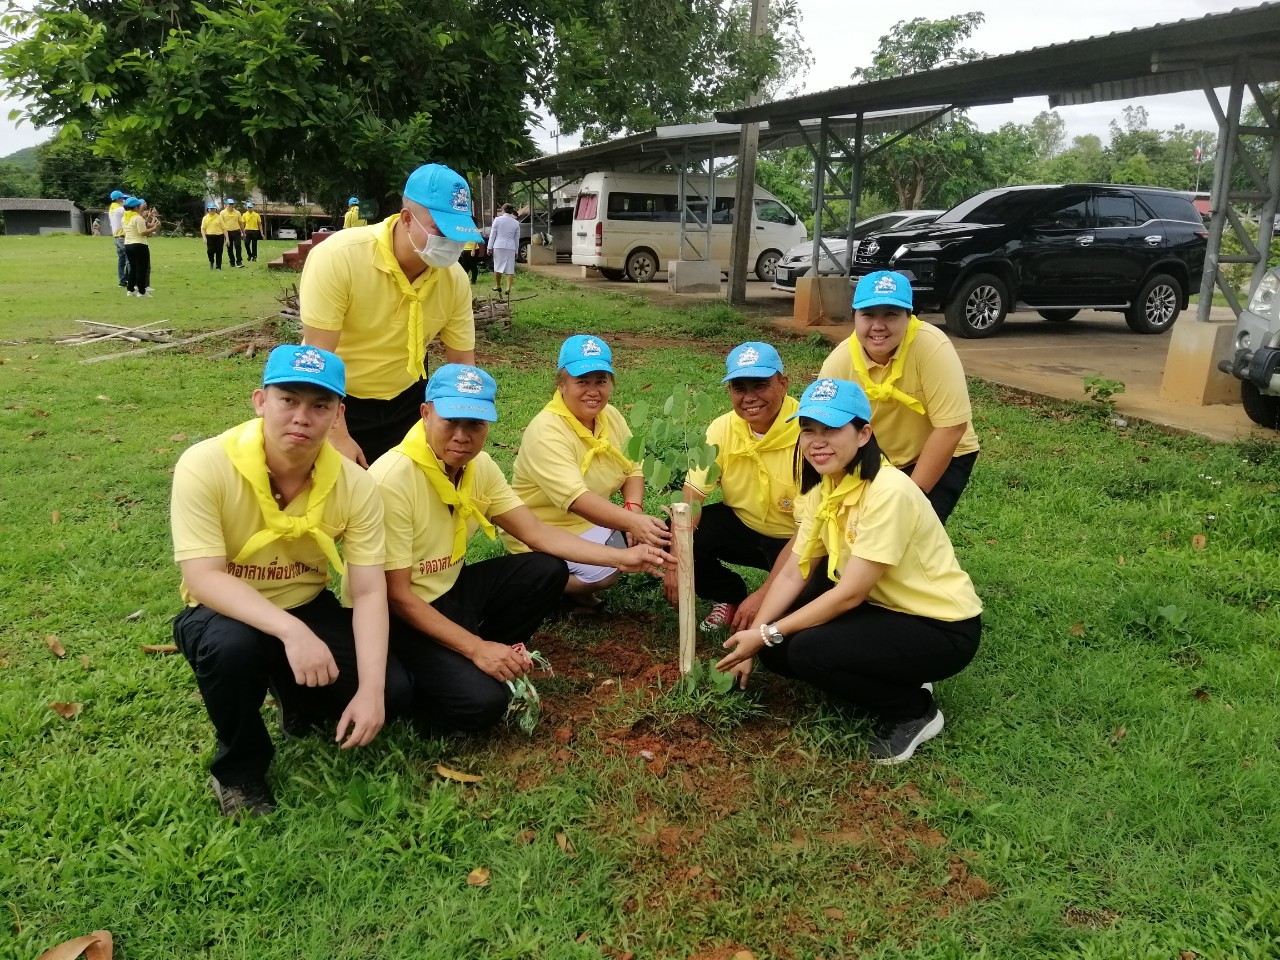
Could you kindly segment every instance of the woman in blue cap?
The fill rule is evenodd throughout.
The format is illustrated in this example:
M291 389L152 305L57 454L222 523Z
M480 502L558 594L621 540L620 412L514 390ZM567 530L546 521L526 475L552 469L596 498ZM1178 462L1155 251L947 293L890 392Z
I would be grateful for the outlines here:
M918 486L883 458L871 426L871 404L861 387L850 381L822 377L806 389L799 404L800 495L794 507L798 526L792 562L774 579L752 627L734 634L723 645L731 651L717 666L733 672L745 689L756 653L769 670L804 681L871 714L874 726L868 752L875 763L889 764L908 760L920 744L940 734L944 720L933 699L932 682L958 674L975 656L981 635L981 603L967 574L961 569L941 522Z
M643 512L644 481L640 466L621 451L632 434L623 415L609 403L615 385L611 349L601 337L581 335L568 338L560 349L556 390L550 402L533 419L524 432L514 466L512 489L541 521L593 542L621 546L644 543L664 549L671 539L665 522ZM615 582L619 573L614 567L571 563L566 594L585 610L597 609L602 603L594 594ZM504 543L513 553L527 552L530 548L513 537L504 536ZM621 507L610 500L620 494Z
M124 200L125 211L123 221L125 253L128 259L129 269L126 279L126 292L127 296L150 297L153 289L150 285L151 263L148 239L161 228L159 221L149 216L145 199L131 196Z
M225 228L216 203L210 200L206 204L206 213L202 220L200 228L201 235L206 244L206 251L210 270L222 270L223 251L225 240Z

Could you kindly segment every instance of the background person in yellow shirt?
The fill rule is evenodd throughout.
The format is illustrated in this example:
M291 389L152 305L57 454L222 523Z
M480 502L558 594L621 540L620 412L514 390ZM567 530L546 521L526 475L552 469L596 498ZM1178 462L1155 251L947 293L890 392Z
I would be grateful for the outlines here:
M126 292L127 296L150 297L152 293L151 280L151 260L148 239L160 229L160 222L149 215L145 199L131 196L124 200L123 235L124 245L129 264L129 270L126 277Z
M110 193L111 202L108 209L108 219L116 252L116 258L118 285L122 287L127 287L128 262L124 244L123 219L125 210L123 202L127 195L118 189Z
M787 394L788 382L779 353L769 343L747 342L732 349L727 356L725 378L733 409L715 420L706 431L707 442L717 447L718 478L710 480L708 471L690 471L684 486L684 501L703 503L718 485L723 489L722 502L703 506L697 515L693 549L697 596L713 601L712 609L699 628L706 633L727 627L735 630L750 626L773 579L788 559L795 527L792 511L797 492L794 461L798 427L791 419L798 402ZM744 581L727 563L769 571L764 584L752 593ZM668 601L677 604L677 577L669 571L664 586Z
M353 196L348 199L349 208L344 216L343 225L343 229L348 229L367 225L367 221L362 218L359 199Z
M225 240L225 230L222 219L215 202L209 201L206 205L206 213L201 222L200 232L206 243L206 249L210 270L221 270L224 244Z
M547 614L556 607L569 573L562 558L595 565L607 560L630 571L662 567L663 552L645 545L615 552L540 522L510 489L499 467L483 450L491 423L497 421L496 385L489 373L469 365L448 364L435 371L428 385L418 421L399 445L372 464L369 474L378 484L385 505L387 545L386 574L392 617L392 647L414 678L414 716L428 728L475 731L494 725L506 710L511 695L506 683L526 674L533 666L528 656L512 646L527 642ZM464 564L467 541L479 529L492 539L495 525L527 542L536 552L500 556L473 564Z
M229 266L243 269L243 259L241 243L243 226L242 217L236 207L235 199L227 197L225 201L225 205L221 213L226 237L227 249L227 258Z
M823 376L859 382L871 400L877 435L883 454L923 490L943 523L947 521L971 475L979 451L965 377L958 355L943 331L912 316L912 290L906 277L893 271L876 271L859 280L853 297L854 335L834 348L820 370Z
M243 215L242 220L244 231L245 257L250 262L257 262L258 243L262 238L262 219L260 214L256 212L252 200L245 203L246 211Z
M621 546L631 543L646 543L662 549L671 541L665 521L645 514L643 506L644 482L640 465L628 459L621 450L632 434L622 413L609 403L615 385L611 349L602 338L581 334L565 340L559 353L556 389L551 401L536 415L525 430L513 469L513 489L538 519L594 543ZM566 594L587 610L598 609L602 602L593 594L615 583L620 571L612 564L571 564ZM504 544L515 553L529 549L517 536L503 536ZM620 493L624 504L618 507L609 498Z
M269 813L275 803L265 778L274 750L259 711L269 685L279 703L283 731L294 735L335 719L333 739L345 749L369 744L382 727L388 708L403 709L409 696L407 676L388 656L383 514L375 483L365 472L332 450L325 438L340 409L345 377L340 358L314 348L286 345L271 351L260 388L252 393L256 418L186 450L175 468L171 505L174 556L182 572L182 596L188 607L174 620L174 639L192 667L220 746L211 766L211 786L225 815ZM341 572L354 607L348 611L327 588L330 564Z
M466 180L442 164L427 164L412 172L404 188L402 211L378 224L343 230L313 249L306 259L298 289L304 342L337 352L347 363L349 393L344 417L336 424L332 441L340 451L364 466L398 443L417 420L426 378L425 361L428 344L439 334L448 363L474 363L474 324L470 285L458 262L464 243L482 238L471 217L471 196Z
M732 651L717 666L736 673L740 687L746 685L756 653L771 671L802 680L872 715L874 724L868 752L875 763L890 764L908 760L919 745L942 732L944 720L933 699L932 683L963 671L976 654L981 634L981 605L969 578L959 566L945 530L919 487L882 458L872 430L870 402L860 386L849 381L823 377L806 389L799 403L801 471L795 558L775 578L752 627L734 634L723 645Z

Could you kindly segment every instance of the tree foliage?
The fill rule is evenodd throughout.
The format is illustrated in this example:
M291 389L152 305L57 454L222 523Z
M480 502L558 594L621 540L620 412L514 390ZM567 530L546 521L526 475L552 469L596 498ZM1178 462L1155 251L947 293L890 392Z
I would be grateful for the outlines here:
M36 197L40 195L39 183L35 175L13 163L5 162L0 162L0 196L9 197Z

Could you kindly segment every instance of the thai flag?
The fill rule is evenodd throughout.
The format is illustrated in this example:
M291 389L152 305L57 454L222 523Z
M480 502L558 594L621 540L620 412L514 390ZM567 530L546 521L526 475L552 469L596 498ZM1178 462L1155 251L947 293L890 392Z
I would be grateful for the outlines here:
M1202 145L1197 143L1194 148L1194 152L1195 160L1197 164L1201 163L1203 158Z

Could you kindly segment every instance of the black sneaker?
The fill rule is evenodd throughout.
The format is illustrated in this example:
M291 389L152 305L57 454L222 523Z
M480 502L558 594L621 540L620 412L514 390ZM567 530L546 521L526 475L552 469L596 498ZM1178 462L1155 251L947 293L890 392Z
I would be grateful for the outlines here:
M209 786L218 802L221 814L230 818L245 816L256 818L266 816L274 812L275 804L270 788L264 781L240 785L224 785L216 777L210 776Z
M944 729L944 719L940 710L933 705L926 714L917 718L880 725L869 742L869 754L873 763L884 765L896 764L909 760L921 744L935 737Z

